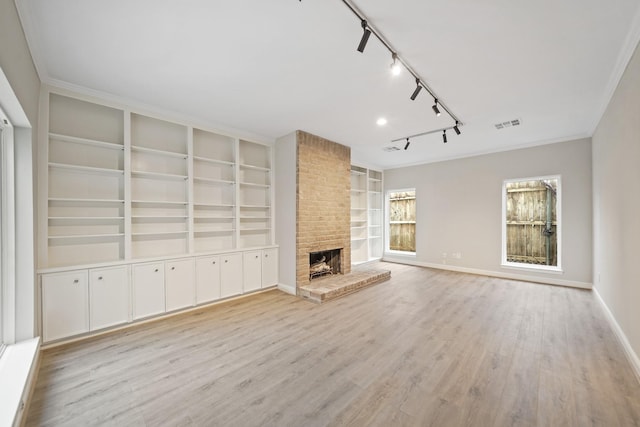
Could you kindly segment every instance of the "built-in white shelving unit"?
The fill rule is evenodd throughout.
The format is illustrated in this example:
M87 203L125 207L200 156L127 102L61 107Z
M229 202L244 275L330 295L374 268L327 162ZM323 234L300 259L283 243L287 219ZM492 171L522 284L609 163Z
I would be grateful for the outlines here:
M358 264L378 259L382 257L382 172L373 170L358 166L352 165L351 170L351 258L352 264Z
M167 120L59 89L44 90L41 108L44 125L39 137L38 216L39 297L41 301L41 333L45 343L93 333L109 328L274 286L278 284L278 248L274 245L272 209L272 151L271 146Z
M368 254L369 260L381 259L383 250L383 206L382 183L382 172L370 169L368 171Z
M270 146L225 135L90 101L81 96L76 97L52 91L49 95L46 190L46 229L40 242L47 249L40 251L40 267L47 268L143 259L179 255L273 246L272 220L271 151Z
M64 265L71 259L78 263L92 262L98 259L105 261L119 260L124 257L125 238L124 153L124 115L119 110L58 95L52 94L50 98L49 131L47 140L48 186L46 205L47 218L46 241L48 263L52 265Z

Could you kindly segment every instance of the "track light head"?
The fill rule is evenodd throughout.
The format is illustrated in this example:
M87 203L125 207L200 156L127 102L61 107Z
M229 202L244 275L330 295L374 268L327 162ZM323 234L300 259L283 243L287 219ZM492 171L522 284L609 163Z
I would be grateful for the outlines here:
M453 128L453 129L458 136L459 134L460 136L461 132L458 127L459 122L456 119L456 122Z
M441 114L441 113L438 107L438 99L434 99L434 105L432 107L433 110L437 117L438 115L438 118Z
M396 76L400 74L401 72L401 65L397 58L397 54L394 52L393 54L392 52L392 57L393 61L391 65L391 71L392 75Z
M407 150L410 144L409 138L406 138L406 143L404 147L404 150Z
M371 32L367 27L367 21L362 19L361 23L363 30L364 31L361 39L357 49L359 52L363 53L369 38L371 34Z
M443 131L443 143L447 143L446 129L444 130Z
M418 95L422 89L422 87L420 83L420 79L416 78L416 82L417 86L410 98L411 100L415 100Z

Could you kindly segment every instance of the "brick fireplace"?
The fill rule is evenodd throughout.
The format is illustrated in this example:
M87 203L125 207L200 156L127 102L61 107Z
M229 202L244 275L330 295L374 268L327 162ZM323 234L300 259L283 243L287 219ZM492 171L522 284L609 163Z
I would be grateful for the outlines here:
M296 131L297 150L296 239L296 288L310 283L310 254L340 248L340 263L343 275L351 272L350 223L350 148L302 131Z

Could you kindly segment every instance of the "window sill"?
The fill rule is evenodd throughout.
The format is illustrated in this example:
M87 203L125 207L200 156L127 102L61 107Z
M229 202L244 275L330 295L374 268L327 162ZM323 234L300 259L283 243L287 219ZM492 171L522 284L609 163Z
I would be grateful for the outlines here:
M504 262L500 264L502 268L523 271L535 272L557 274L565 274L561 267L550 266L532 265L513 263Z
M23 400L26 389L29 384L29 378L36 362L36 356L39 349L39 338L34 338L23 342L7 346L4 351L0 360L0 425L5 426L16 425L15 421L20 420L24 414L19 413L23 410Z
M384 252L384 256L395 257L397 257L416 258L416 252L411 252L397 251L389 250Z

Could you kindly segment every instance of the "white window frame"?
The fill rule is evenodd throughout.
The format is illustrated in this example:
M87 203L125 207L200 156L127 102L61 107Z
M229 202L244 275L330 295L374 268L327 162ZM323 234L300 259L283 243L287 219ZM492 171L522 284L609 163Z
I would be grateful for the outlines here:
M0 208L1 212L0 227L0 355L6 345L15 343L15 217L14 146L13 129L5 114L0 110Z
M416 195L416 228L415 233L417 238L417 227L418 222L417 217L418 212L417 203L418 195L417 190L414 186L410 188L396 189L390 189L386 190L385 195L385 236L384 243L385 245L384 250L386 254L391 255L395 257L400 256L415 258L417 253L415 252L392 250L390 248L390 239L391 235L390 228L390 194L393 193L414 191ZM416 251L417 249L417 239L416 240Z
M505 268L519 269L533 271L556 273L563 273L562 266L562 214L561 210L562 206L562 184L561 175L551 175L547 176L538 176L503 180L502 191L502 207L501 212L502 230L501 249L502 253L501 266ZM506 215L507 203L507 197L506 188L507 184L516 182L553 180L557 180L556 201L556 224L557 242L557 266L538 265L512 262L507 262L507 231Z

